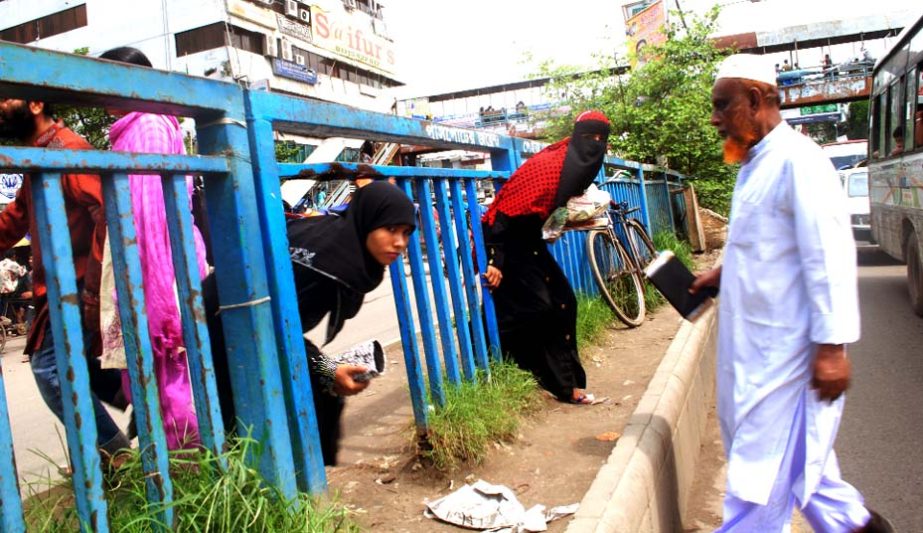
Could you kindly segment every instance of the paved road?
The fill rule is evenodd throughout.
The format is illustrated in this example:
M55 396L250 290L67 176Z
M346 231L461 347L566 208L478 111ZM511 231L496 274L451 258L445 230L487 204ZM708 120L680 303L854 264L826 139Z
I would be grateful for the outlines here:
M862 340L849 350L853 362L855 379L846 404L845 412L836 447L845 479L856 485L864 495L868 506L886 514L900 532L923 532L923 507L919 504L923 489L923 363L923 320L910 310L906 287L906 267L897 264L879 252L863 251L860 255L860 277L859 284L862 320Z
M850 348L854 375L836 445L843 476L863 493L868 506L890 517L898 532L923 533L923 508L920 504L923 485L923 375L923 320L910 310L906 287L906 267L895 262L873 247L859 247L859 286L862 321L862 340ZM685 521L690 531L711 531L720 525L726 469L715 414L712 410ZM793 523L792 533L805 533L811 529L796 511Z

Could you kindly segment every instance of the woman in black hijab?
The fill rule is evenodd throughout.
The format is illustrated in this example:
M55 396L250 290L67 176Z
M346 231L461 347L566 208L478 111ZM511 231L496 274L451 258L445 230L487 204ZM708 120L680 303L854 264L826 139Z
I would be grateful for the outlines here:
M386 182L374 182L357 190L344 215L333 215L289 220L287 228L298 305L302 328L306 332L318 325L325 316L329 316L324 345L333 340L346 322L360 311L365 295L381 284L386 266L400 258L416 225L415 209L410 199L396 187ZM344 404L344 396L357 394L367 387L368 381L357 381L353 378L368 371L364 366L337 364L323 354L315 344L305 338L316 413L325 465L335 465L340 429L340 418ZM235 416L218 304L215 283L212 275L203 281L203 291L223 417L227 428L233 427Z

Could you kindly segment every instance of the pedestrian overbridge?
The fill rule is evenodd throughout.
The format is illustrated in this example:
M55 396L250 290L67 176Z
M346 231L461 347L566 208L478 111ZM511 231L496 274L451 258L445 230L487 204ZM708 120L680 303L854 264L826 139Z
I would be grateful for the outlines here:
M218 455L226 447L195 250L186 176L203 176L207 223L239 428L261 443L253 464L289 500L299 491L321 493L326 486L282 205L280 181L290 178L331 179L360 176L391 180L419 205L420 230L411 236L408 250L410 273L399 260L389 267L415 421L421 432L426 430L429 408L442 408L445 388L469 380L502 350L490 294L480 277L487 263L480 223L479 188L499 189L508 176L544 144L494 133L447 126L274 93L250 91L229 83L0 42L0 97L175 115L194 120L200 154L183 156L0 146L0 170L29 173L48 292L51 323L64 403L64 420L76 508L82 530L108 531L107 510L83 340L83 330L61 174L97 174L101 178L125 346L148 501L160 524L174 525L174 494L153 363L128 175L143 174L163 182L183 334L202 446ZM490 171L339 163L279 164L274 151L274 131L489 153ZM617 199L636 207L649 232L676 230L683 216L672 192L683 177L658 168L610 157L596 181ZM27 450L14 450L0 372L0 510L4 532L25 529L14 457ZM576 231L552 247L565 273L578 292L594 290ZM435 210L442 225L437 234Z
M868 99L872 87L871 68L867 72L862 72L858 74L845 74L841 75L817 73L805 75L788 83L780 77L780 85L779 90L782 109L805 107L811 105L841 103Z

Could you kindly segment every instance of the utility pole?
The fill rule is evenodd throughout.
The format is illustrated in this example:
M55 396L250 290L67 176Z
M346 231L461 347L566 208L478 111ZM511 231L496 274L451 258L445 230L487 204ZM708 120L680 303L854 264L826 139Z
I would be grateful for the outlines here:
M674 0L676 5L677 10L680 18L681 23L684 29L688 32L688 28L687 24L685 20L684 13L680 4L679 0Z

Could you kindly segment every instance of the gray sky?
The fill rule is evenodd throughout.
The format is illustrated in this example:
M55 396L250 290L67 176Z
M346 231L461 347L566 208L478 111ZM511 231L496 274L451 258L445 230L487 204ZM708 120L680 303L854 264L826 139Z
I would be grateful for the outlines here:
M593 67L593 53L623 51L624 24L621 9L624 0L572 0L565 2L546 0L467 0L463 2L447 2L436 0L383 0L390 32L394 37L403 79L409 85L400 92L399 97L418 96L521 80L536 72L537 61L549 59L556 63ZM765 0L755 3L745 0L726 1L720 23L722 33L728 34L770 30L783 27L904 10L923 12L919 0L876 0L872 2L852 0ZM701 12L714 4L712 0L679 0L683 10ZM838 55L858 55L859 44L835 50ZM878 56L884 44L870 44L871 52ZM677 0L666 0L671 9L675 9ZM525 60L530 55L535 59L530 63ZM805 57L802 64L813 60Z

